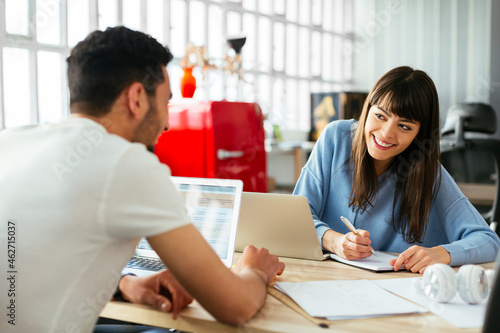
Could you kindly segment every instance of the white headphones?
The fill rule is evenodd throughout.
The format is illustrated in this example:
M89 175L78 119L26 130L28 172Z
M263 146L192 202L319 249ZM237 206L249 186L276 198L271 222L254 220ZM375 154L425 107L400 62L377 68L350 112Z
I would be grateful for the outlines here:
M443 264L435 264L426 268L422 277L415 281L414 288L417 290L421 290L432 300L443 303L450 301L455 295L458 289L460 297L466 302L470 304L477 304L483 301L487 297L493 282L494 270L490 269L486 270L480 266L474 265L463 265L456 274L450 266Z

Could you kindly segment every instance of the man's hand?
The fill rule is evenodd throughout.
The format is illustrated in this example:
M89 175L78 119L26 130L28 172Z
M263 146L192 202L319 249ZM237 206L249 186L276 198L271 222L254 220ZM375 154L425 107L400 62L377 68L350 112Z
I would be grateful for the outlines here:
M395 272L399 270L403 264L406 270L416 273L418 272L423 274L426 268L431 265L437 263L449 264L451 260L450 255L447 250L440 246L429 248L414 245L409 248L400 254L397 259L390 260L390 265L393 265Z
M144 277L140 277L129 275L122 277L118 286L124 299L134 303L150 305L164 312L172 312L174 320L178 317L180 310L191 303L194 299L184 289L171 273L168 269L150 276Z
M263 248L258 249L252 245L248 245L244 250L242 255L239 260L236 267L233 268L233 272L238 273L247 268L250 268L256 271L264 280L268 284L272 282L276 275L281 275L285 267L284 263L280 262L277 256L271 255L267 249Z

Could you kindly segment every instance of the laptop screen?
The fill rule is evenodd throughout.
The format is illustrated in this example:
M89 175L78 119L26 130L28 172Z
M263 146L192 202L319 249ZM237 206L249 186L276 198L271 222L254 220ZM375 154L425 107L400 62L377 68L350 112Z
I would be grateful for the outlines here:
M239 180L216 179L200 178L178 177L172 177L172 181L176 186L185 203L190 218L193 224L200 232L226 266L231 267L233 259L237 227L243 183Z
M235 245L236 234L240 208L243 185L242 181L236 180L179 177L170 177L183 199L189 216L193 224L211 246L224 264L228 267L232 267ZM149 275L160 269L165 268L145 238L142 238L137 246L135 255L123 270L121 274L133 273L139 276Z

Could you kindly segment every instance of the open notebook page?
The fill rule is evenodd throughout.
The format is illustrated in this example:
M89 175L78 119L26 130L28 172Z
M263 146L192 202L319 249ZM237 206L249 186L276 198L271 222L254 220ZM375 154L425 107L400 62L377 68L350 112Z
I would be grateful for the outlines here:
M397 256L389 253L378 251L374 251L376 255L371 255L370 257L358 260L349 260L342 258L335 254L331 253L330 258L337 261L354 266L365 269L371 270L376 272L389 271L394 271L393 267L389 263L390 260L397 258ZM403 265L400 269L404 269Z

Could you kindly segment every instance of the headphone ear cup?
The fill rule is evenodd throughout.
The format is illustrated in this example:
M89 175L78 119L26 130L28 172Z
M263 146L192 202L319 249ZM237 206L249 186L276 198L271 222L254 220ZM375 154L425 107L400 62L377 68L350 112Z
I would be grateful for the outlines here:
M428 267L425 271L422 278L422 282L424 293L431 299L435 301L444 303L450 301L456 293L457 289L457 278L455 273L450 266L443 264L435 264Z
M487 277L485 271L481 266L473 265L464 265L459 269L458 276L458 290L461 298L466 302L470 304L477 304L483 301L487 296L489 290L488 285Z

